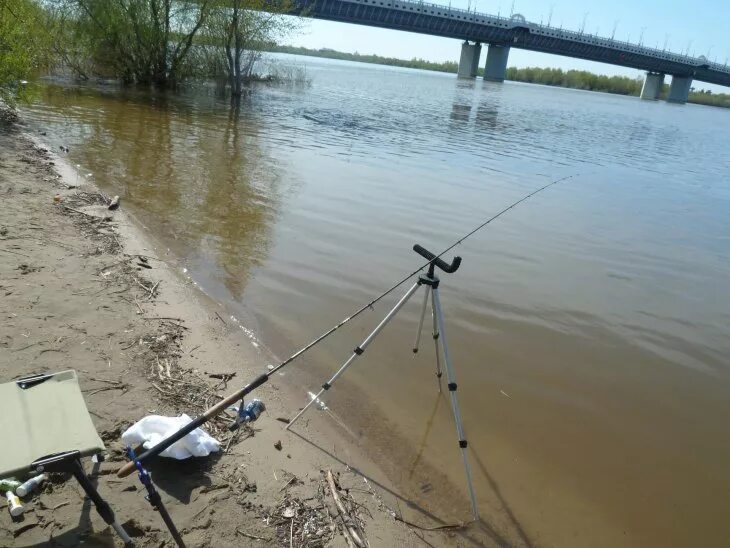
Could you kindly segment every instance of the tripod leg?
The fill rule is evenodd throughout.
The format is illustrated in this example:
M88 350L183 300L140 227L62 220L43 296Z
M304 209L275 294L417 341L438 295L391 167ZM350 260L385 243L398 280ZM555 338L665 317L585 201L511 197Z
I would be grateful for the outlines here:
M162 502L159 492L152 485L152 489L148 488L149 493L148 498L151 504L159 513L167 527L171 535L179 548L186 548L183 540L166 508Z
M432 334L434 342L435 348L436 370L436 374L438 381L439 392L442 392L441 379L442 377L441 360L439 344L439 340L440 334L436 315L435 296L435 291L432 291L431 295L432 299L432 313L433 329Z
M109 504L102 498L87 476L80 461L76 460L72 466L72 473L83 489L94 504L98 512L105 522L112 527L122 539L126 546L133 546L132 540L116 519L115 515Z
M324 392L330 388L333 383L337 380L359 355L361 355L370 343L389 322L416 291L421 284L417 281L397 303L365 340L356 348L351 356L329 380L322 385L322 389L307 404L289 423L286 427L287 430L306 412L309 407L321 397Z
M428 302L429 298L429 294L431 289L429 286L426 286L425 291L421 314L414 344L413 349L414 354L418 352L421 335Z
M443 315L438 290L434 288L433 295L434 313L436 316L442 341L442 345L444 356L444 363L446 370L448 385L454 418L456 425L468 487L472 508L473 516L475 520L479 519L477 500L473 484L471 469L466 451L467 443L462 424L460 410L456 394L457 386L453 369L450 358L446 337Z

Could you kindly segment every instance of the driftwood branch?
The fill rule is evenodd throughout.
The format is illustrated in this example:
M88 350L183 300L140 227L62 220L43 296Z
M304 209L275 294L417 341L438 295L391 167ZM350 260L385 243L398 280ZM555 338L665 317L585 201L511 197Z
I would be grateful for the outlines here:
M268 541L272 539L264 537L257 536L237 528L236 533L248 538L256 540Z
M366 546L365 542L361 539L355 528L348 524L354 521L353 519L346 510L339 496L338 490L335 483L334 477L330 469L327 472L327 480L332 497L339 512L345 527L345 530L349 536L349 539L346 534L347 541L351 540L358 548L365 548Z

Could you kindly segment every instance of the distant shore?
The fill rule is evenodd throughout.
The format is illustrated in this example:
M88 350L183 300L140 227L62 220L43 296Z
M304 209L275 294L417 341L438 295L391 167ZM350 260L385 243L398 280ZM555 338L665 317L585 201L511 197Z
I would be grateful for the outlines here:
M610 76L597 74L586 71L570 70L566 71L556 68L527 67L523 68L509 67L506 76L506 80L601 92L639 97L644 79L621 76ZM436 62L415 58L409 60L368 54L342 52L327 48L313 49L301 47L280 45L270 48L270 52L316 57L382 65L450 73L457 73L458 63L449 61L445 62ZM730 108L730 94L715 94L707 90L691 91L688 102L703 105ZM665 99L668 93L669 85L665 83L660 98ZM484 68L478 68L478 76L483 76Z

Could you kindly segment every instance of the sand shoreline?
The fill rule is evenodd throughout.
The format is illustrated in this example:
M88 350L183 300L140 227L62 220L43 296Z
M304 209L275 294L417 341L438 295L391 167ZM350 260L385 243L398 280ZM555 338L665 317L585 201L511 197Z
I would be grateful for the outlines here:
M110 457L100 468L99 487L122 521L135 531L139 545L156 545L169 538L159 517L151 511L135 478L117 480L113 474L123 460L118 434L127 426L150 412L194 415L212 401L254 378L267 363L267 356L250 344L242 329L225 316L223 309L167 265L171 257L144 233L123 207L112 214L103 206L97 189L85 184L76 189L69 164L17 129L0 128L0 192L4 196L1 219L0 312L4 325L0 347L2 382L33 372L76 369L95 425L104 438ZM317 498L323 484L321 470L333 469L363 507L363 526L372 546L420 545L414 531L393 518L390 508L398 505L393 496L349 470L347 464L374 476L382 476L375 465L333 430L306 428L307 438L284 433L279 418L290 417L297 409L279 383L271 383L254 394L265 401L269 411L256 424L255 437L232 441L227 452L211 458L151 465L166 503L190 546L240 544L246 537L236 528L268 540L257 542L258 546L278 546L281 526L272 525L282 502L293 505ZM88 545L112 545L116 542L98 516L86 508L71 482L53 482L31 501L23 523L12 523L7 513L0 520L0 544L10 546L47 544L74 545L84 539ZM424 533L437 545L462 543L444 533ZM189 405L171 387L194 383ZM346 545L338 527L324 545ZM227 445L223 423L210 428ZM226 384L219 376L236 373ZM284 444L280 451L273 446L279 440ZM68 502L54 511L53 505Z

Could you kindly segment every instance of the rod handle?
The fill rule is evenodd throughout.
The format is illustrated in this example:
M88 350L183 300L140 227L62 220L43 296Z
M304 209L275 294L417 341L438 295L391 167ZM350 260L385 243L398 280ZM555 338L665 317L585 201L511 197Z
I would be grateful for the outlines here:
M121 467L117 472L117 477L122 478L129 476L132 472L136 470L135 462L131 461Z
M420 255L442 270L447 273L453 273L459 268L462 259L458 256L454 257L450 265L438 257L418 244L414 244L413 250Z

